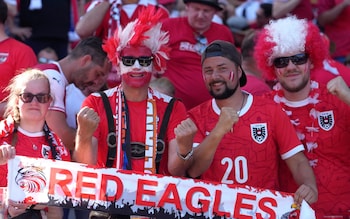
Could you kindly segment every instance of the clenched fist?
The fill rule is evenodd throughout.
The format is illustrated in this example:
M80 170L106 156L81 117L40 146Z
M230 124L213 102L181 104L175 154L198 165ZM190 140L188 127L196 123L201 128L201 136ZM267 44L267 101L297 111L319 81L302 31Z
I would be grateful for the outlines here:
M197 128L194 122L189 118L186 118L188 119L182 121L174 130L175 136L176 134L176 138L178 145L178 152L181 154L185 154L189 152L192 148L193 143L193 139L197 131Z
M92 109L88 107L83 107L79 112L77 115L77 121L79 133L83 133L83 134L88 136L92 136L98 125L100 121L100 118L96 112Z
M216 128L219 129L225 134L228 132L233 130L233 125L238 122L239 118L239 115L237 111L230 107L222 107L218 123L217 122Z

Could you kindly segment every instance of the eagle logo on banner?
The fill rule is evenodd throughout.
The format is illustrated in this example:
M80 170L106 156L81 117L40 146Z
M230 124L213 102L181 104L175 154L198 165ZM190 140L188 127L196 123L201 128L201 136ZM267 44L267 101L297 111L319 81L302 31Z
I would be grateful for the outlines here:
M267 130L267 124L265 123L255 123L257 124L252 124L250 125L251 129L251 135L254 141L258 143L258 144L262 144L267 138L268 135Z
M328 131L333 128L334 124L334 115L332 110L330 111L320 112L318 115L318 121L319 125L323 130Z
M46 182L47 180L44 173L42 168L34 166L25 166L18 170L15 180L16 184L20 186L23 190L24 191L30 193L36 193L42 191L43 191L46 186Z

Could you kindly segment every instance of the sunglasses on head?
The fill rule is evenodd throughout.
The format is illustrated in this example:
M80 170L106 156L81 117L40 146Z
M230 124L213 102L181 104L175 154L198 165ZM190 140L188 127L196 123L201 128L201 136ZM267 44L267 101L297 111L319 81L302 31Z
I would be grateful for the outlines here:
M308 59L308 54L302 53L301 54L293 55L295 56L283 57L275 58L273 62L273 65L277 68L283 68L288 66L290 60L295 65L301 65L306 63Z
M134 57L130 56L123 56L122 58L121 56L122 62L125 66L132 66L134 65L136 60L138 60L139 64L143 67L148 67L152 63L153 57L151 56L147 57L149 56Z
M19 94L19 96L23 103L28 103L32 102L32 101L34 98L35 97L39 103L46 103L50 101L51 97L51 95L49 94L44 94L40 93L35 95L31 93L21 93L23 94Z
M198 43L203 45L207 45L208 43L208 41L206 37L202 35L198 35L195 37L197 42Z
M48 63L52 61L55 61L44 57L41 57L38 59L39 63Z
M196 49L199 54L202 54L203 53L205 49L208 44L208 41L206 37L202 35L197 35L195 38L197 42L195 46L196 46Z

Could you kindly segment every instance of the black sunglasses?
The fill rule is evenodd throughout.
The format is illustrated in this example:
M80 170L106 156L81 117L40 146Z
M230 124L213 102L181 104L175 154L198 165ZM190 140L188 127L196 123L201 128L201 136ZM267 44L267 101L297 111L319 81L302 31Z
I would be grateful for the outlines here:
M290 60L295 65L301 65L306 63L308 59L308 54L302 53L301 54L293 55L295 56L283 57L275 58L273 62L273 65L277 68L283 68L288 66Z
M145 56L137 57L127 56L123 56L122 58L121 56L122 62L125 66L133 66L137 59L140 65L140 66L144 67L148 67L152 63L153 57L151 56L149 57Z
M32 101L34 97L35 97L39 103L46 103L50 101L51 99L51 95L49 94L44 94L40 93L35 95L31 93L23 93L18 95L22 101L22 102L27 103L33 102Z

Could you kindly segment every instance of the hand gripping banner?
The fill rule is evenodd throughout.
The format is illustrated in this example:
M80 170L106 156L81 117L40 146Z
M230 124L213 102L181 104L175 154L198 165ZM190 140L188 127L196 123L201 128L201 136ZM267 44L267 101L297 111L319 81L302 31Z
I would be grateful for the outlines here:
M293 200L293 194L245 186L229 185L191 179L150 174L107 168L96 168L78 163L16 156L8 162L9 171L8 178L9 199L26 203L51 205L71 208L90 209L125 215L137 215L160 218L212 219L213 218L264 219L268 218L277 219L299 218L292 216L300 214L300 218L310 219L315 218L314 212L307 203L303 201L300 212L292 208Z

